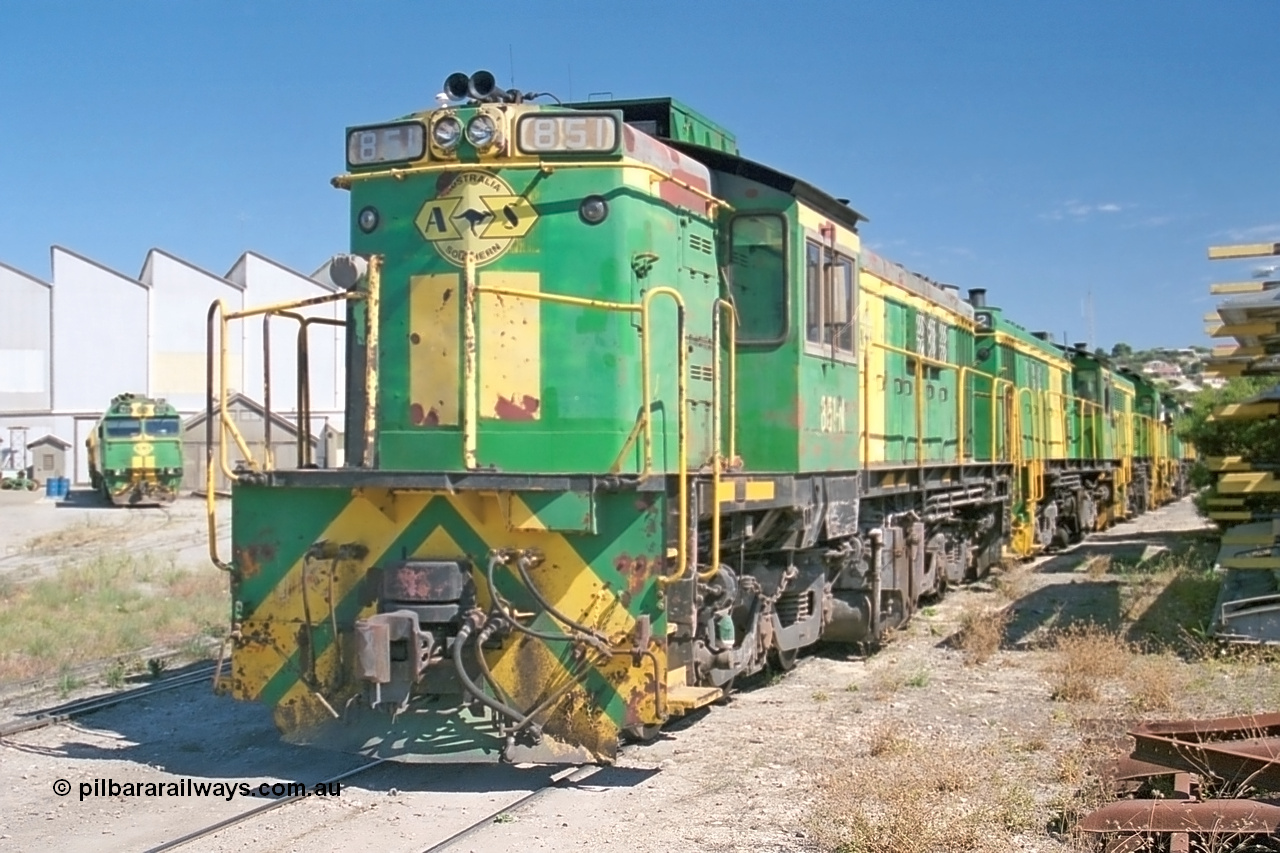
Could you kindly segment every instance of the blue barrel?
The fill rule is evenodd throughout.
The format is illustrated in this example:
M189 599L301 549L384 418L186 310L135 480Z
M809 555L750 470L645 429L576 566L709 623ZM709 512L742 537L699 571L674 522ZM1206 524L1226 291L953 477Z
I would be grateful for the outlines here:
M55 498L59 496L60 478L55 478L51 477L46 480L45 489L46 487L46 497L51 498Z
M66 477L60 477L62 478L57 478L59 483L58 488L59 497L65 498L69 495L70 483L70 479Z

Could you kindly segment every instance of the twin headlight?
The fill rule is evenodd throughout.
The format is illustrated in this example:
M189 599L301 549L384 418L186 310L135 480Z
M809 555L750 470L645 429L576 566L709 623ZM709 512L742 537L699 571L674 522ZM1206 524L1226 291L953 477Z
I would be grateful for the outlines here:
M439 119L433 124L431 132L434 144L444 152L454 152L465 133L466 140L479 151L483 152L497 145L500 141L501 135L497 124L492 117L484 113L478 113L469 120L464 130L462 123L455 116L445 116Z

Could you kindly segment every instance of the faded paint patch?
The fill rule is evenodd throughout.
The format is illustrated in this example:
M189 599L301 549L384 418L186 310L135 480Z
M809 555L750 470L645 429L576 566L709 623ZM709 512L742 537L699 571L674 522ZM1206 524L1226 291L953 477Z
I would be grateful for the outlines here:
M452 298L460 280L457 273L411 276L409 302L409 380L410 422L416 426L455 426L459 423L461 366L458 342L461 336L459 302Z
M535 298L485 293L481 292L479 306L478 364L480 385L480 412L482 417L519 421L540 420L541 378L541 302ZM540 290L540 274L531 272L507 272L493 271L480 274L480 286L536 293Z

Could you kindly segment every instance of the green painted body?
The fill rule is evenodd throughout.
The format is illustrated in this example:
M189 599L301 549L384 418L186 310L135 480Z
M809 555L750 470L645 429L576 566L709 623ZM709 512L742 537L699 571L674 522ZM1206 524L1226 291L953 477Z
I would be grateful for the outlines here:
M478 269L481 284L488 273L537 273L544 292L637 305L648 288L659 285L677 288L686 303L687 333L694 345L689 364L709 369L712 302L719 293L714 255L692 249L693 244L715 245L712 222L627 185L621 168L567 169L548 174L532 169L491 169L540 212L532 229L497 260ZM481 409L477 447L478 467L525 473L608 471L623 449L641 408L641 341L637 314L542 302L539 352L527 354L540 360L541 386L535 397L537 420L506 419ZM383 224L369 236L353 224L352 251L383 254L378 451L380 467L397 470L464 471L462 426L432 426L415 419L408 366L415 355L408 310L410 276L461 273L423 238L413 221L425 202L436 196L438 175L429 173L398 181L378 180L354 184L351 193L353 215L370 204L380 211ZM653 358L654 470L676 470L677 455L675 307L669 299L654 299ZM690 458L702 460L709 454L709 381L691 381L688 398L697 402L689 426ZM600 193L609 203L609 217L600 225L586 225L577 214L581 198ZM640 471L642 451L637 441L622 460L621 473ZM471 111L460 108L458 117L465 121ZM460 319L456 339L464 338Z
M1077 402L1074 408L1074 421L1075 451L1077 458L1115 460L1124 455L1131 455L1132 438L1129 431L1134 411L1135 384L1133 380L1113 369L1105 360L1078 350L1072 350L1074 396L1087 403Z
M1039 410L1028 391L1060 395L1065 391L1058 375L1062 372L1053 362L1064 358L1059 348L1030 334L1025 328L1005 318L1001 309L987 306L979 309L979 314L990 317L975 338L972 420L976 460L985 461L1007 457L1012 450L1018 450L1023 459L1063 458L1062 447L1053 443L1048 435L1037 435L1034 423L1047 424L1046 410ZM1017 346L1004 342L997 342L997 334L1017 341ZM1014 436L1014 424L1020 425L1019 436Z

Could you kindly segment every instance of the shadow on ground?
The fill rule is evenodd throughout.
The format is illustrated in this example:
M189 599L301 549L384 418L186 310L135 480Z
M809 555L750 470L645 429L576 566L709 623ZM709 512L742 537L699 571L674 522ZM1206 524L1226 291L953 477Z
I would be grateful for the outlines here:
M1049 582L1016 599L1010 606L1003 648L1024 648L1044 641L1051 632L1079 624L1095 624L1107 630L1122 632L1129 641L1157 649L1178 650L1203 633L1210 620L1220 581L1210 571L1215 536L1199 531L1183 531L1139 533L1126 524L1094 536L1069 551L1056 555L1034 569L1035 573L1048 577ZM1091 560L1104 557L1112 559L1112 569L1095 577L1084 570ZM1187 566L1185 570L1169 571L1171 557Z
M299 781L310 785L369 762L360 756L282 743L266 707L213 695L207 683L93 712L39 736L21 735L5 741L6 746L19 751L83 762L85 778L105 777L114 771L98 762L126 762L155 768L177 777L251 783L275 780ZM354 778L351 783L368 790L440 793L487 793L529 790L546 785L564 767L467 764L437 765L388 762ZM588 787L633 787L659 771L607 767L591 776ZM63 735L61 741L47 733L56 731Z

